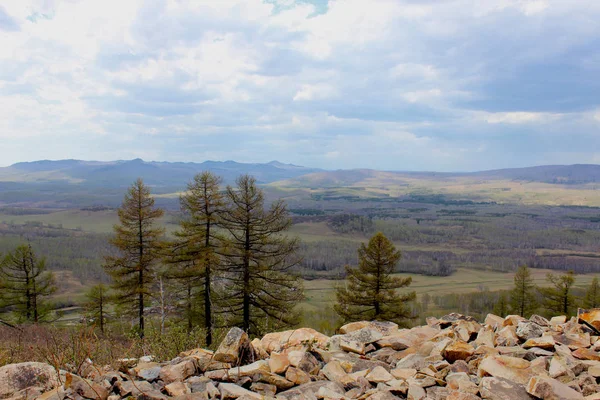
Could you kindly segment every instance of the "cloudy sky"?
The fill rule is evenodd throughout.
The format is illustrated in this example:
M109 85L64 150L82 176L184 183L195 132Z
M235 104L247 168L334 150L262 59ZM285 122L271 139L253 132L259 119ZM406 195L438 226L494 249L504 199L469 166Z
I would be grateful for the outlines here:
M394 170L460 171L547 164L600 163L600 1L596 0L57 0L0 0L0 166L27 160L73 158L103 160L142 158L146 160L175 161L234 160L244 162L279 161L333 169L361 167Z

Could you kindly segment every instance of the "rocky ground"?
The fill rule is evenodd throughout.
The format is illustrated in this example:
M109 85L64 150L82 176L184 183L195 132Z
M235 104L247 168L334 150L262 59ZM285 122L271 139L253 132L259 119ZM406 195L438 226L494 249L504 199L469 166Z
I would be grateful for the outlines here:
M515 315L504 318L489 314L482 323L467 316L452 313L440 319L428 318L428 325L405 330L390 322L357 322L343 326L337 335L329 337L307 328L268 334L261 339L250 341L246 333L237 328L232 328L216 352L196 348L167 363L154 362L151 357L121 360L119 370L96 366L91 361L81 369L81 377L62 371L57 373L50 365L39 363L12 364L0 368L0 398L57 400L62 399L232 399L370 399L374 400L401 399L450 399L454 400L487 399L499 400L530 399L600 399L600 342L597 329L600 325L600 310L591 310L569 320L562 316L548 320L535 314L529 320Z

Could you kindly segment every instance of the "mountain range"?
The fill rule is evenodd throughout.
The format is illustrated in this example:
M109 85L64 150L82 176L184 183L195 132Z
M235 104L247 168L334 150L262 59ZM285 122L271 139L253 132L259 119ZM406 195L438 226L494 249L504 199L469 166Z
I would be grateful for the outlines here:
M268 163L241 163L233 161L177 162L161 162L136 160L100 161L69 160L22 162L0 169L0 206L63 207L76 207L95 204L118 205L126 188L140 176L160 198L161 202L176 202L177 195L198 172L209 170L222 177L225 184L232 184L240 174L251 174L277 197L283 195L281 189L291 194L290 189L300 189L308 197L316 189L347 188L355 191L369 189L371 194L379 192L408 194L426 191L450 194L456 198L479 198L477 192L491 190L504 192L519 193L524 188L509 186L527 184L528 191L544 190L546 196L554 196L556 190L571 189L582 190L596 197L597 190L595 183L600 183L600 165L587 164L569 165L554 165L472 172L424 172L380 171L372 169L362 169L329 171L273 161ZM591 204L585 193L579 197L571 203ZM520 201L521 195L516 195L499 201ZM544 184L544 188L531 187L532 182Z
M249 174L254 176L259 183L269 183L274 181L296 177L321 170L273 161L268 163L241 163L233 161L206 161L201 163L185 162L147 162L140 159L103 162L99 161L65 160L51 161L47 160L17 163L5 168L0 168L0 182L26 182L31 183L58 182L96 186L107 186L111 187L128 185L140 176L151 186L166 187L176 186L181 187L199 172L209 170L222 177L226 183L232 183L240 174Z

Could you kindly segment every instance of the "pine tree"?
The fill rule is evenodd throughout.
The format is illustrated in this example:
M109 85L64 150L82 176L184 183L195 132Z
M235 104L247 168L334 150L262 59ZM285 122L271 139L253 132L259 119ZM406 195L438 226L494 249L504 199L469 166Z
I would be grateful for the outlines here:
M37 323L42 319L47 310L43 299L56 291L54 276L51 272L46 271L45 259L37 259L30 245L20 245L13 251L5 255L0 264L0 292L2 307L13 307L18 319Z
M86 293L86 301L84 305L84 308L88 317L99 322L101 332L104 333L107 314L107 309L110 299L109 288L103 284L98 284L91 287Z
M508 314L509 304L508 300L507 295L504 291L499 296L497 303L494 305L493 312L494 314L499 316L504 317Z
M396 290L411 285L412 277L404 278L392 277L396 265L401 257L401 252L396 249L392 242L381 233L377 233L369 241L367 245L362 243L358 251L359 263L358 268L352 268L346 265L347 281L346 287L338 287L336 291L337 303L334 309L346 322L360 320L385 320L397 322L402 325L406 325L406 319L412 318L406 303L416 298L415 292L400 294Z
M107 272L113 279L113 287L115 291L115 301L118 305L123 306L132 314L137 316L139 322L138 327L140 337L144 338L144 308L151 294L151 286L155 279L156 265L159 258L162 245L161 240L165 229L156 227L157 220L163 216L163 210L155 207L155 200L151 197L149 188L145 184L140 178L129 188L122 205L118 210L119 224L113 227L115 234L110 243L119 250L121 256L110 256L105 258L106 262L104 266Z
M203 324L206 330L206 345L210 346L212 342L213 320L214 319L212 306L213 302L212 288L214 284L214 275L220 264L221 260L216 251L221 244L222 239L217 230L220 216L224 208L224 199L219 187L222 179L210 172L204 172L195 176L192 182L188 184L187 193L180 197L181 209L185 217L180 221L181 229L175 233L176 239L170 246L171 250L167 259L171 265L166 274L167 277L178 282L178 288L183 297L188 328L188 332L192 330L194 322L199 314L203 315ZM200 307L194 303L197 298L201 301Z
M567 316L571 315L574 307L575 299L571 291L572 287L575 282L575 275L573 271L570 271L562 275L547 274L547 281L553 285L551 287L543 288L538 288L543 298L543 305L545 309L552 313L559 313Z
M521 316L526 317L534 313L538 306L536 296L535 289L529 268L525 265L518 267L514 277L514 287L510 293L510 306L512 312Z
M597 277L594 277L591 283L586 292L583 304L584 308L595 308L600 307L600 286Z
M288 238L284 233L291 225L284 202L280 200L272 203L269 209L265 209L263 191L257 187L255 179L247 174L237 178L236 188L228 186L226 191L227 211L222 216L222 224L229 234L225 252L226 291L222 299L225 309L232 318L231 324L239 326L249 334L257 335L267 330L296 325L300 319L295 307L303 297L301 282L298 276L290 273L290 269L298 264L300 260L296 255L298 244L297 239Z

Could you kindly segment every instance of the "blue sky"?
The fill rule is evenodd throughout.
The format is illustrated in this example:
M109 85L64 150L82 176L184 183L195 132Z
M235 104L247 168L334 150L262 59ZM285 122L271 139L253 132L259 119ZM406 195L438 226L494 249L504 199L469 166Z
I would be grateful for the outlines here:
M391 170L463 171L547 164L600 163L600 0L266 0L0 0L0 166L22 161L71 158L105 160L138 158L171 161L237 160L243 162L279 161L325 168L371 168Z

